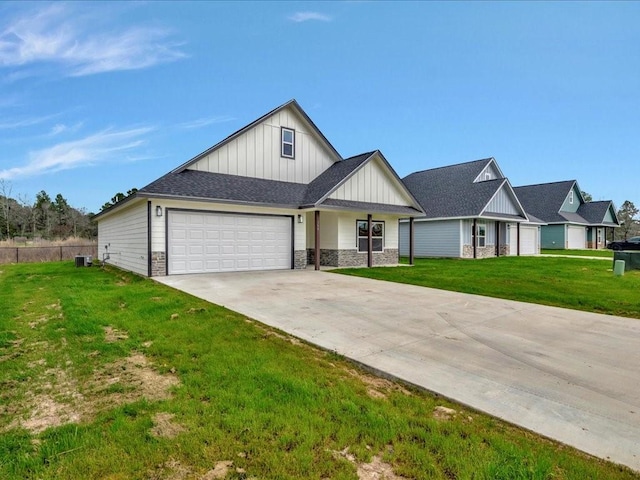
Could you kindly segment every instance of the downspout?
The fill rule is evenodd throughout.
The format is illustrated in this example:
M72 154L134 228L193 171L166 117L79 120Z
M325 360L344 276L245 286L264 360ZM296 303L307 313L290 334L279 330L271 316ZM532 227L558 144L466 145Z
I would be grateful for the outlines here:
M521 242L520 233L520 222L518 222L517 225L517 256L520 256L520 246Z
M500 222L496 220L496 229L495 227L496 235L496 257L500 258Z
M473 223L472 238L473 254L473 258L476 259L477 257L477 219L474 218Z
M320 270L320 211L316 210L314 213L315 242L314 247L314 254L315 270Z
M410 216L409 223L409 263L410 265L414 265L414 218Z
M148 271L147 276L150 277L152 276L152 230L151 226L152 218L152 203L149 199L147 209L147 237L148 247L147 252L148 262Z
M367 214L368 230L368 234L367 232L368 237L367 239L368 243L368 247L367 268L371 268L373 264L373 253L372 230L372 214Z

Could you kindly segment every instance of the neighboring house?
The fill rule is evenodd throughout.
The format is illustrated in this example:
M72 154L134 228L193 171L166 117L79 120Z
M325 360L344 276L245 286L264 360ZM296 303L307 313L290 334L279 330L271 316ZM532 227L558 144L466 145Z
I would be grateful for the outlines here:
M542 248L553 249L600 249L606 247L606 236L608 228L615 229L619 224L612 201L585 202L576 180L565 181L517 187L513 188L526 211L544 221L546 225L542 226L541 238Z
M318 269L322 266L366 266L398 263L398 219L423 215L422 209L379 150L343 159L298 104L292 100L266 114L142 189L97 215L99 247L113 265L147 276L211 272L304 268L311 263Z
M539 220L529 218L509 183L493 157L475 161L417 172L404 177L403 181L425 211L427 216L401 222L400 231L400 255L410 255L410 240L414 239L414 255L418 257L439 257L482 258L506 255L539 254Z

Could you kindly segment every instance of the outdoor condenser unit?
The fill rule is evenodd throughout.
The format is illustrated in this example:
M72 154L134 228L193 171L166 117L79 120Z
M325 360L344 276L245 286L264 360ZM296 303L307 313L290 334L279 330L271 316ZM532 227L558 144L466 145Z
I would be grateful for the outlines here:
M75 256L75 266L78 267L88 267L92 266L92 256L90 255L79 255Z

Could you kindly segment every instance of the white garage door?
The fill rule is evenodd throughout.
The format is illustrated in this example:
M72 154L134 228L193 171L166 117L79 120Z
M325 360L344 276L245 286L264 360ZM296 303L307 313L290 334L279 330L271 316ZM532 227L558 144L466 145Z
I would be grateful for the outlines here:
M521 237L520 248L520 255L534 255L539 253L538 248L538 227L524 226L521 225L520 232Z
M576 226L568 226L568 249L585 249L586 245L585 228Z
M292 217L172 211L168 211L168 274L176 274L283 269L291 269L292 255Z

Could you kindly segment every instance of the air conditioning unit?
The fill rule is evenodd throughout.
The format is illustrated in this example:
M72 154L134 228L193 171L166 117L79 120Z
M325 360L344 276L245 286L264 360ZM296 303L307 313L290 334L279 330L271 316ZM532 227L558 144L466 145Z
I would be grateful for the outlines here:
M75 257L75 266L78 267L88 267L92 266L92 255L78 255L76 256Z

